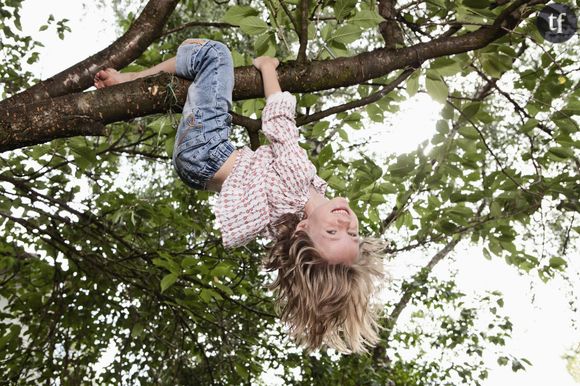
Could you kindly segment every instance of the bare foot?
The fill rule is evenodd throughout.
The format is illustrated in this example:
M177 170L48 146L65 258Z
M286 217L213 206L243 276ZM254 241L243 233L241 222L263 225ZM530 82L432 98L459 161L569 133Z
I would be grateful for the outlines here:
M94 86L98 89L108 87L113 85L130 81L135 79L135 73L122 73L112 68L108 68L100 71L94 76Z

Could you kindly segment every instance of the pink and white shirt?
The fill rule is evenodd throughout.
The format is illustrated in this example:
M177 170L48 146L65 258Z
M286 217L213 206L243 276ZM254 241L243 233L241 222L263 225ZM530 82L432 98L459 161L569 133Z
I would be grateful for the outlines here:
M323 196L327 186L326 182L317 176L315 167L310 161L305 150L298 145L298 130L295 124L295 114L296 98L288 92L279 92L269 96L262 113L262 130L271 144L259 147L255 152L247 147L241 148L232 171L224 182L216 205L214 209L217 220L221 227L223 243L226 248L241 246L246 244L258 236L275 237L270 226L287 213L296 213L302 217L304 208L309 196L310 185Z

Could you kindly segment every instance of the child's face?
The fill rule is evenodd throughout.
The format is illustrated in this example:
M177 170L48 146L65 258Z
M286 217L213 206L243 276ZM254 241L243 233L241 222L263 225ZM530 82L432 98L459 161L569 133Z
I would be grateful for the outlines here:
M351 264L355 262L358 255L359 248L358 225L358 218L350 208L346 199L339 197L331 200L324 204L319 206L312 212L310 216L299 223L297 230L301 229L308 233L313 242L323 258L331 264Z

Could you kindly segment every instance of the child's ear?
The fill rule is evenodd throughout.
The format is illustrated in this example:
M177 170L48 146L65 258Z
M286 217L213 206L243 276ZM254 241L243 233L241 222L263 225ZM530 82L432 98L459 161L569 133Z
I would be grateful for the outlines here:
M308 219L304 219L298 223L296 227L295 232L300 230L304 231L305 230L308 223Z

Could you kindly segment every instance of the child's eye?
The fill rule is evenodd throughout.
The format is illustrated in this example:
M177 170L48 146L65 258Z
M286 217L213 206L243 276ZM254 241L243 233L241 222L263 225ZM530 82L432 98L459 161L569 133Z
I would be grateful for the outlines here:
M353 237L356 237L357 235L357 233L354 233L350 232L349 235Z
M336 230L327 230L326 232L329 234L333 235L336 234Z

